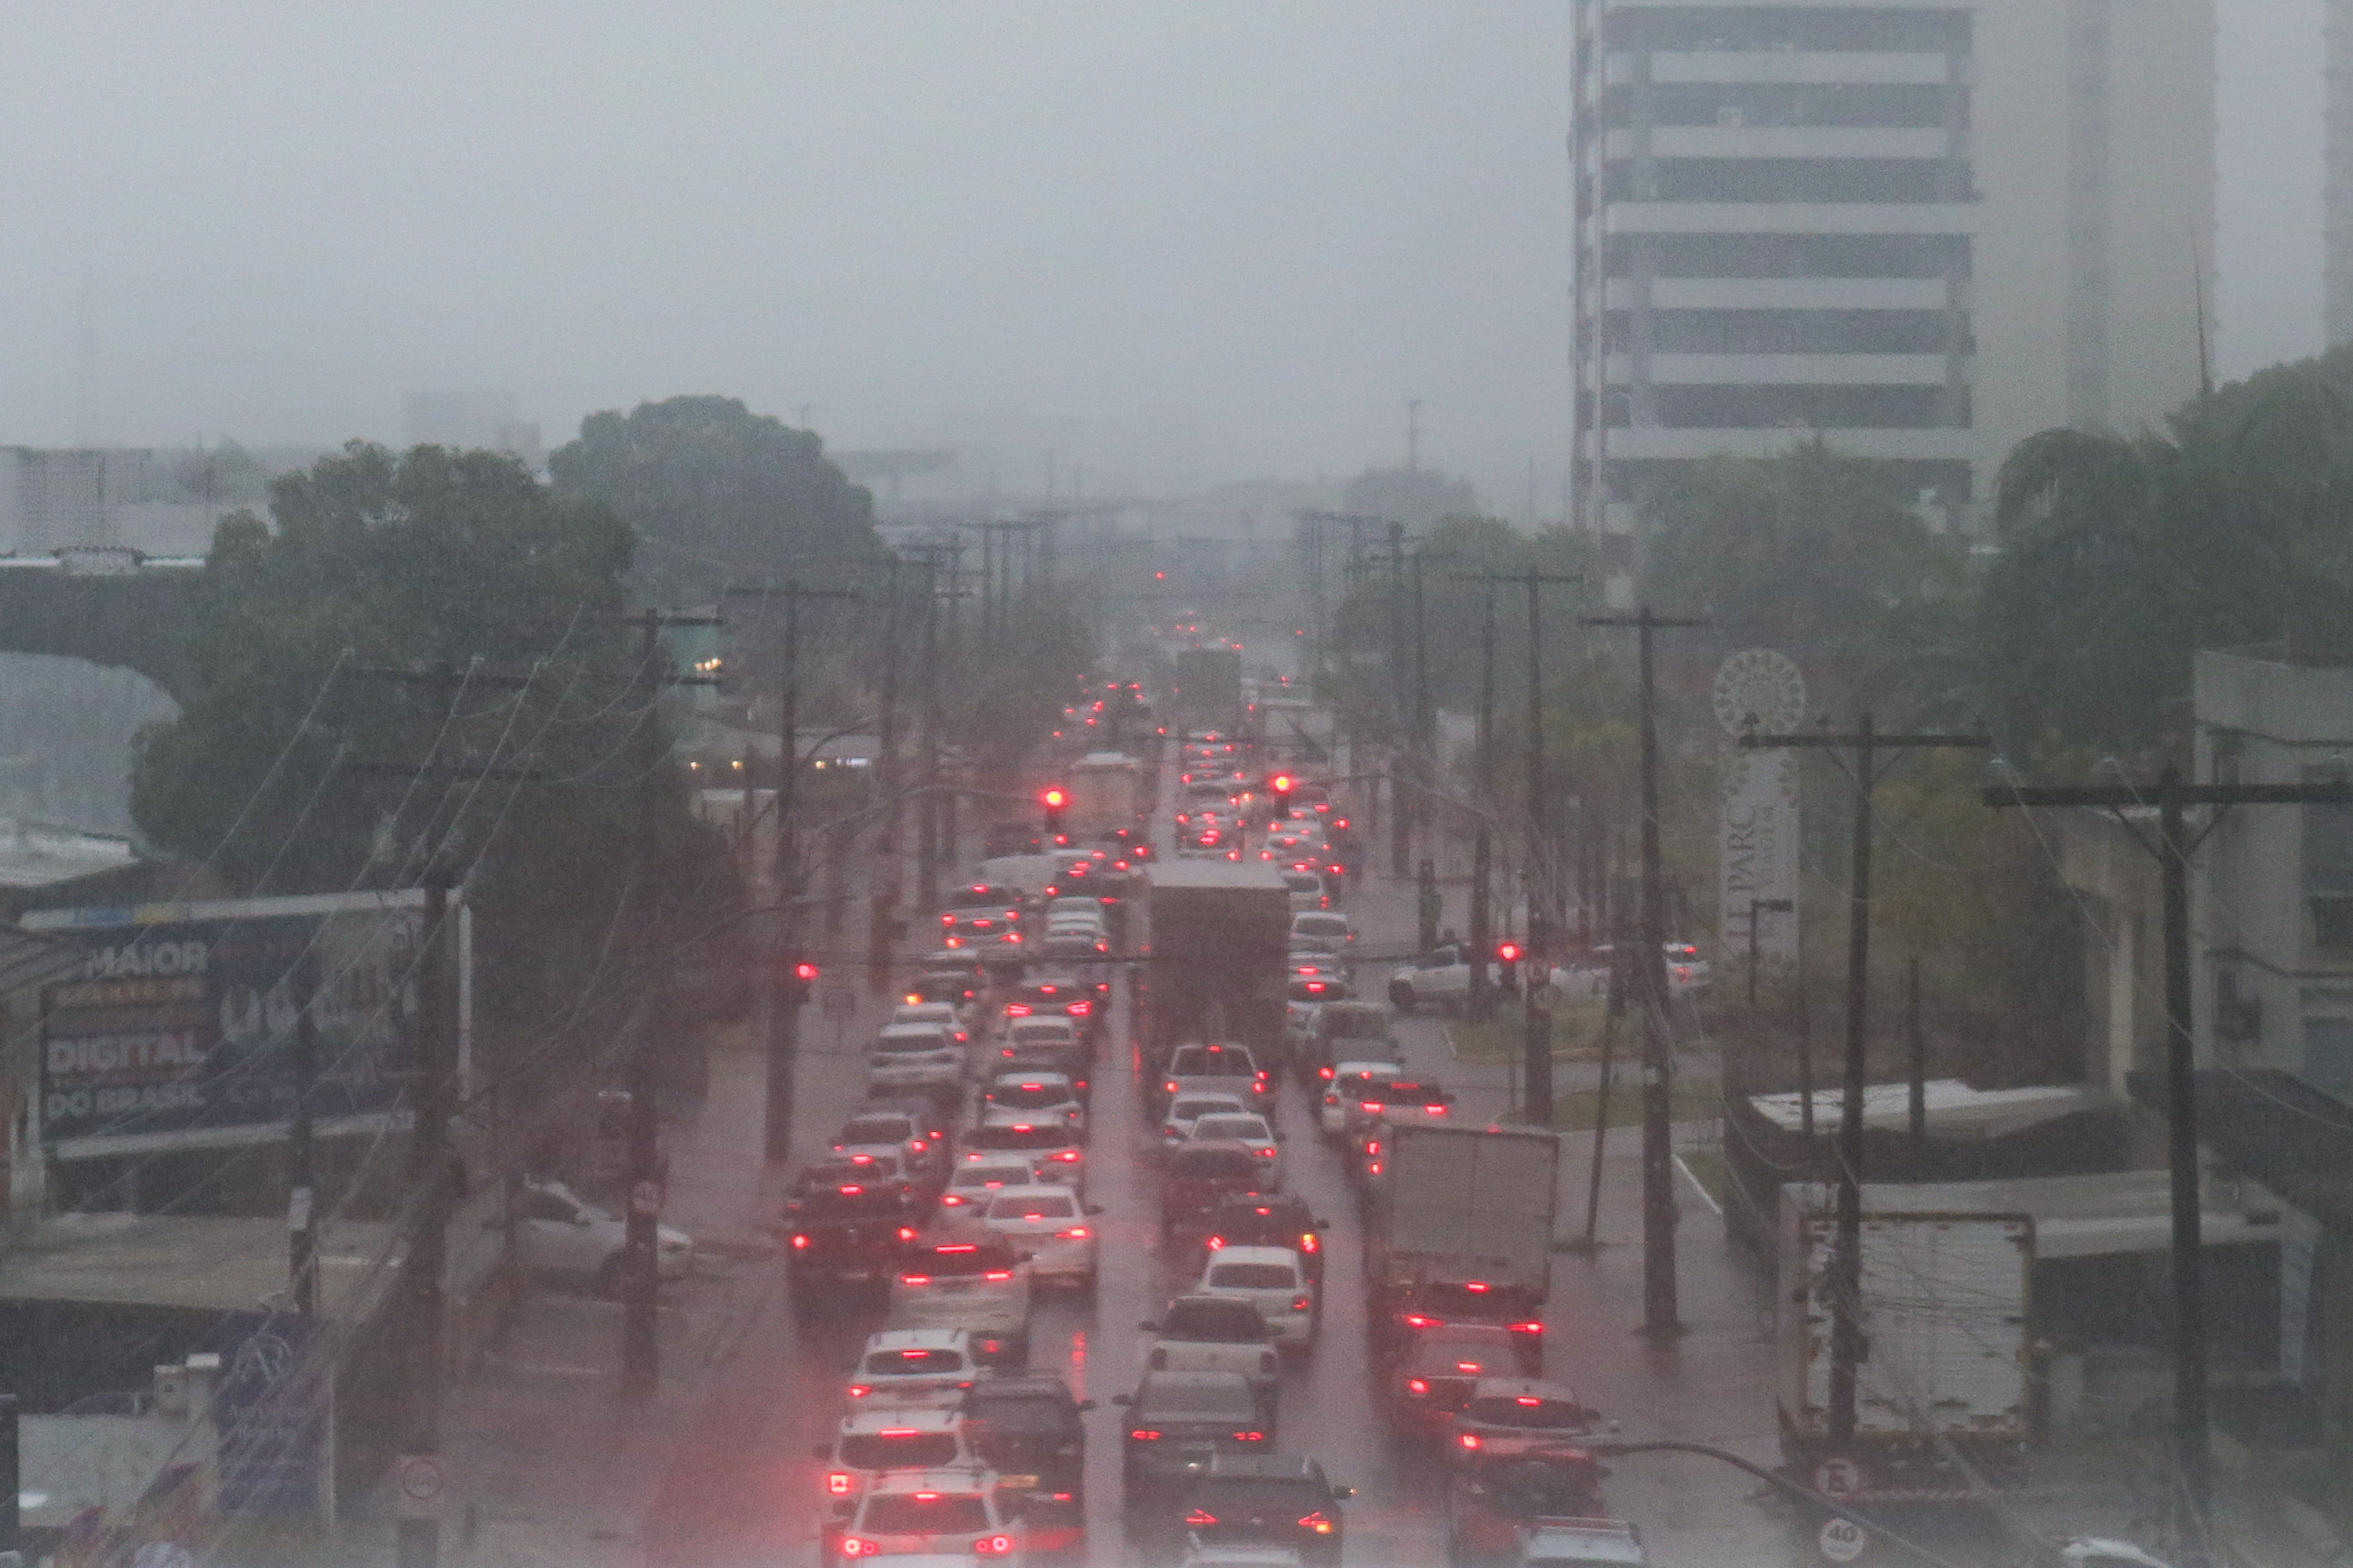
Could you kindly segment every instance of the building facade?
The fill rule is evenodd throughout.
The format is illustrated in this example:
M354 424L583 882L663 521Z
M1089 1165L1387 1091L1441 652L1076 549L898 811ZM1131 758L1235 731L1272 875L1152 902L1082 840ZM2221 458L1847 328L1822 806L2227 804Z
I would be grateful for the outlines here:
M1637 543L1642 496L1676 467L1722 451L1765 456L1817 437L1849 454L1894 461L1934 525L1959 528L1976 521L2003 454L2021 437L2058 425L2128 429L2155 421L2200 384L2204 268L2213 224L2212 0L1836 0L1800 6L1723 0L1577 0L1575 110L1576 270L1574 502L1581 526Z

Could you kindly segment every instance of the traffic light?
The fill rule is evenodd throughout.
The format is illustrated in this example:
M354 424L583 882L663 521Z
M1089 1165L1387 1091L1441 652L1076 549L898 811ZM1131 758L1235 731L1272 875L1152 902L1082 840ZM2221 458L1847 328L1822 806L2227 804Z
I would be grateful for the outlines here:
M1067 791L1056 785L1044 790L1041 798L1044 808L1044 833L1049 841L1055 846L1065 846L1068 841L1063 830L1063 813L1068 801Z
M1278 826L1288 819L1290 812L1290 801L1291 794L1296 781L1289 773L1276 773L1266 782L1271 797L1271 822Z
M805 960L795 963L791 969L786 986L786 1002L795 1006L806 1004L811 997L813 987L820 973L819 965Z
M1498 943L1495 954L1499 966L1499 986L1507 993L1517 988L1517 966L1524 953L1523 946L1514 941L1505 940Z

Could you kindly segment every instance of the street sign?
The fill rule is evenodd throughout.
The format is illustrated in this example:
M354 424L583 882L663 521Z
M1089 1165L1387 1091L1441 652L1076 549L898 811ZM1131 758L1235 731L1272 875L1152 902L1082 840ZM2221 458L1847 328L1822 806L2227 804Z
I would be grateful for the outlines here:
M1869 1538L1866 1531L1851 1521L1841 1518L1832 1518L1824 1521L1819 1532L1818 1541L1822 1554L1829 1562L1842 1563L1854 1562L1867 1547Z
M1841 1502L1851 1500L1861 1490L1862 1481L1860 1467L1852 1458L1835 1456L1818 1463L1813 1475L1814 1489L1822 1495Z
M447 1491L447 1472L442 1457L421 1455L399 1457L396 1468L397 1489L398 1516L405 1519L439 1519L443 1515Z
M649 1217L659 1216L665 1196L662 1184L652 1181L642 1181L634 1184L631 1194L631 1212L636 1215Z

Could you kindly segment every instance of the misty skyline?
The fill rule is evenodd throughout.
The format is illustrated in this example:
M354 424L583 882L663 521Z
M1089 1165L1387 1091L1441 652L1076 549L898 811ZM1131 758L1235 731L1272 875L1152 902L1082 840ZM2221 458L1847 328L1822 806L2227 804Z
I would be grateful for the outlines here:
M849 447L924 444L997 449L993 474L968 461L965 480L1030 493L1082 468L1087 491L1166 493L1241 478L1341 476L1404 460L1407 398L1422 397L1422 459L1472 477L1493 510L1522 517L1534 458L1541 515L1556 514L1567 442L1567 5L1550 2L1006 5L973 11L872 0L852 6L719 6L685 20L609 5L434 5L373 16L244 4L196 15L108 4L20 16L4 123L19 155L1 170L19 238L0 258L12 347L0 375L0 441L180 444L225 431L254 446L399 438L406 395L446 386L508 388L553 447L589 411L683 393L728 393ZM2221 228L2214 257L2218 371L2228 376L2319 347L2319 0L2221 0Z

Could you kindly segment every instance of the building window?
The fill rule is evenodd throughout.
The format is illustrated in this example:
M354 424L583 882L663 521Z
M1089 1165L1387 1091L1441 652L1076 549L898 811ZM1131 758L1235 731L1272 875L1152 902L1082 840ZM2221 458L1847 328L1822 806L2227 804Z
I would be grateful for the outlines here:
M1940 386L1865 385L1713 385L1671 384L1654 389L1660 424L1673 428L1806 428L1825 430L1878 428L1935 428L1950 426L1949 389ZM1965 388L1958 427L1965 427L1968 416Z
M1647 346L1651 353L1936 354L1947 352L1950 321L1944 310L1781 309L1778 310L1652 310ZM1610 352L1628 352L1631 346L1631 311L1610 311L1605 322L1605 341ZM1957 352L1973 353L1973 345L1965 335Z
M1968 278L1972 268L1969 238L1961 235L1783 235L1697 234L1649 237L1613 237L1605 242L1603 263L1608 276L1632 276L1639 246L1649 245L1655 253L1655 276L1679 278Z
M2326 952L2353 952L2353 807L2307 804L2301 807L2303 889L2316 945Z
M1677 158L1652 161L1649 179L1637 180L1632 160L1615 160L1608 166L1604 189L1609 199L1744 203L1933 203L1966 199L1970 188L1969 165L1959 161L1931 159L1836 159Z

